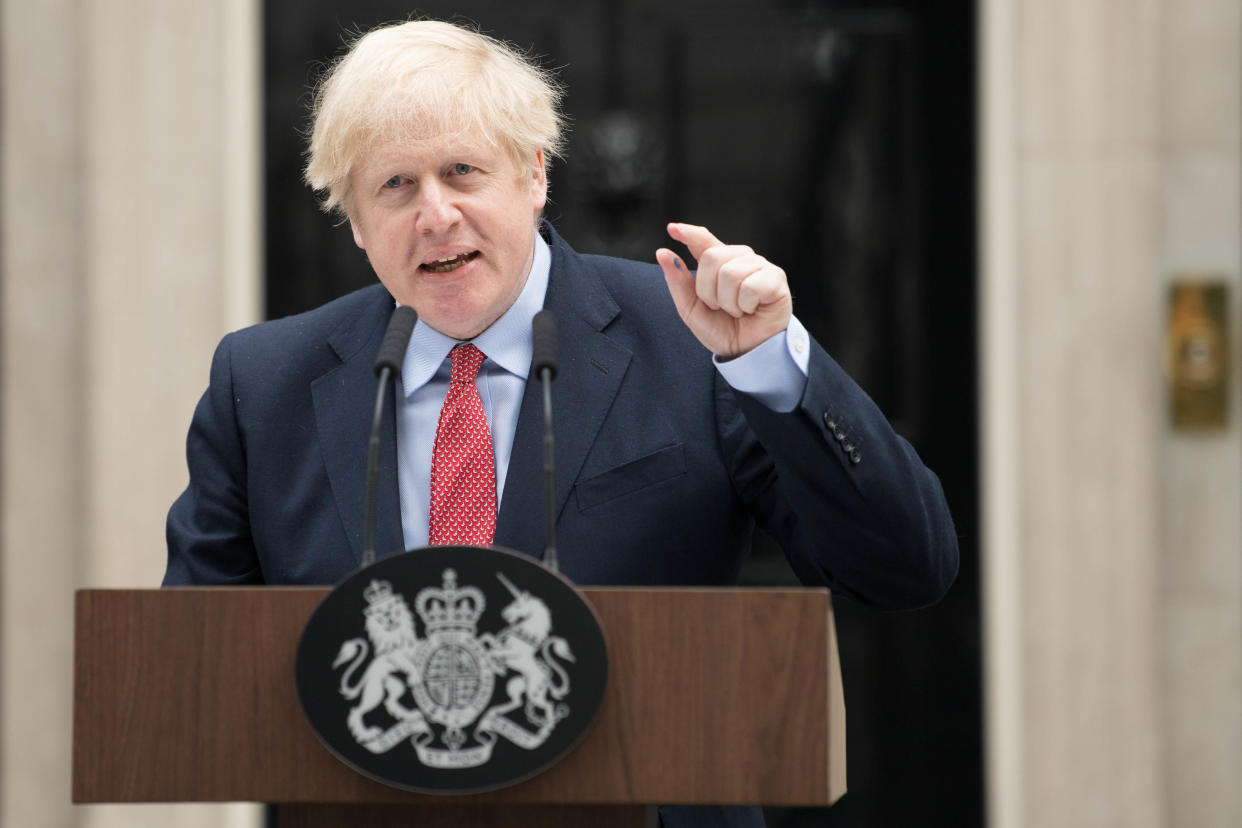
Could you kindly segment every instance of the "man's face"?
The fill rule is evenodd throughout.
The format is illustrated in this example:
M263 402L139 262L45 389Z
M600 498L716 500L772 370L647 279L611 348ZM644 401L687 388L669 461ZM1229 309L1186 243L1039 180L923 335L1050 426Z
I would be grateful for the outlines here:
M382 283L399 303L413 307L424 322L445 335L461 340L473 338L495 322L520 295L533 259L536 217L546 201L546 179L541 151L520 165L503 149L454 134L422 140L381 145L352 171L350 222L356 244L363 249Z

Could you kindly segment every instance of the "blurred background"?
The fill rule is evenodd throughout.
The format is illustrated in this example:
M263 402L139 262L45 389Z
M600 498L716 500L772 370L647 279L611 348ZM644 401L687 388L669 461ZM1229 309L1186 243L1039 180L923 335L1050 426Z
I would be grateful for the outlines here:
M947 600L927 611L890 615L836 603L849 732L849 794L832 810L770 810L770 826L1233 826L1242 824L1242 470L1237 341L1242 179L1242 0L880 0L857 2L465 0L412 7L387 0L222 0L216 3L65 0L0 0L0 280L0 826L262 826L255 806L71 806L72 590L157 585L164 569L163 513L185 483L183 439L216 342L229 329L311 308L375 279L347 231L322 214L300 178L309 84L356 32L415 14L467 21L536 55L568 85L569 153L552 167L548 217L577 249L650 260L669 219L706 224L725 240L749 243L789 271L799 318L871 395L942 480L959 530L963 569ZM761 537L745 577L752 585L792 582L780 553Z

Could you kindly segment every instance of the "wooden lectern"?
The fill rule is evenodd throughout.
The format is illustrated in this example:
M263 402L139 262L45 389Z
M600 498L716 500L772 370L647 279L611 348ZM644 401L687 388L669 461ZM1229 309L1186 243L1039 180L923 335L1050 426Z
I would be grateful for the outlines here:
M325 588L269 587L78 591L76 596L73 799L76 803L246 801L281 803L278 828L342 826L642 826L653 803L827 806L845 792L844 708L830 597L825 590L585 588L584 593L599 615L609 645L610 681L597 720L582 742L548 771L515 786L484 794L444 797L408 793L376 783L342 764L320 744L302 713L294 683L295 654L302 627L327 592Z

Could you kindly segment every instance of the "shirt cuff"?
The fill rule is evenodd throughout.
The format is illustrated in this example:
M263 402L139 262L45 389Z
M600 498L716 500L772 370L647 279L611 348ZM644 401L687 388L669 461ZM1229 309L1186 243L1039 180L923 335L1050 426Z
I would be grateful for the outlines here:
M788 327L749 351L733 359L723 360L713 356L713 361L720 373L734 390L748 394L775 412L786 413L795 410L805 390L807 382L810 347L809 336L805 328L796 317L791 316Z

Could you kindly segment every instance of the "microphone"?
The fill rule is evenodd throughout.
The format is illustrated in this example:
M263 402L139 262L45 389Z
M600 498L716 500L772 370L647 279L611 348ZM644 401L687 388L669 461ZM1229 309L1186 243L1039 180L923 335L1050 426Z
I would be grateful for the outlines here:
M544 419L544 466L546 519L545 526L545 549L543 560L545 567L552 571L558 571L558 562L555 527L556 515L554 465L554 446L551 399L551 384L557 374L557 329L555 315L549 309L542 309L534 316L532 326L532 368L539 377L542 386Z
M398 306L393 313L383 338L375 364L375 369L378 379L367 458L363 553L361 566L366 567L373 563L375 558L374 541L376 517L376 497L380 433L386 389L391 378L399 374L413 329L417 321L417 313L411 306Z

